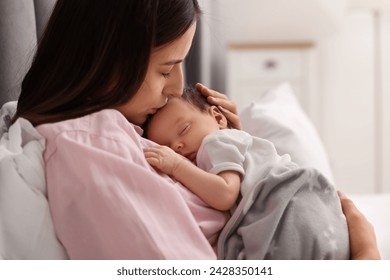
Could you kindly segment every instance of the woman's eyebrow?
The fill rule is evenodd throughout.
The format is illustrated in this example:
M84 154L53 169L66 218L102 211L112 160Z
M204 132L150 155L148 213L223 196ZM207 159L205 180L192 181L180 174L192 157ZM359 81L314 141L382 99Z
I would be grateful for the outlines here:
M178 64L183 62L183 59L174 59L176 60L172 60L162 63L162 65L173 65Z

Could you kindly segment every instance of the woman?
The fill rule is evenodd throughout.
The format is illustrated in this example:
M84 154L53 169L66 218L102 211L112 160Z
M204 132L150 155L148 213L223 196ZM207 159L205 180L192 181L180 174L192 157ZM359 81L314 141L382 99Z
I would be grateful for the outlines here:
M28 119L46 139L46 150L44 155L49 203L56 233L71 259L215 259L215 253L212 247L227 217L224 213L207 208L201 200L168 177L156 173L144 159L143 148L154 144L141 137L142 131L140 127L150 115L166 104L168 97L182 94L183 81L182 64L190 48L200 10L196 0L146 0L130 1L58 0L31 67L24 79L15 118L22 117ZM239 122L234 105L221 94L198 85L199 89L208 96L211 103L224 107L228 118L239 127Z

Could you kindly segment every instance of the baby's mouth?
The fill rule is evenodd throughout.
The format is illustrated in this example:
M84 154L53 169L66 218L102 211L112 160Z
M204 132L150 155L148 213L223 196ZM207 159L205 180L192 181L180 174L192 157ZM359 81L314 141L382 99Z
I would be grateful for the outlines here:
M194 153L190 153L186 155L186 159L187 157L190 161L195 162L196 158L196 152L192 152Z

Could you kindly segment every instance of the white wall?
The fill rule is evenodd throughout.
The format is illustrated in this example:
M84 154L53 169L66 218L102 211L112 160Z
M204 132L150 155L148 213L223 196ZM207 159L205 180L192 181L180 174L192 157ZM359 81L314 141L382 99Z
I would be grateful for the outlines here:
M372 30L373 24L371 15L365 12L356 12L346 17L338 32L319 42L322 101L322 137L329 155L336 182L339 188L353 192L363 192L374 189L374 140L373 57L373 34Z
M329 154L335 177L339 187L351 193L382 192L390 192L390 179L389 175L390 167L390 85L388 77L390 77L390 14L377 15L371 10L353 9L347 11L339 32L328 38L319 41L320 63L321 70L323 107L328 109L322 116L322 135ZM376 27L380 28L379 41L376 41Z

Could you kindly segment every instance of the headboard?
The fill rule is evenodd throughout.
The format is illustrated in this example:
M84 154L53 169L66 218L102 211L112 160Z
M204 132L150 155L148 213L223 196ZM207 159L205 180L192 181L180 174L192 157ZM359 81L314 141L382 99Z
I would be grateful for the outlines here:
M56 0L33 0L27 1L1 0L0 3L0 108L6 101L16 100L19 94L20 84L34 54L36 44L42 33Z

